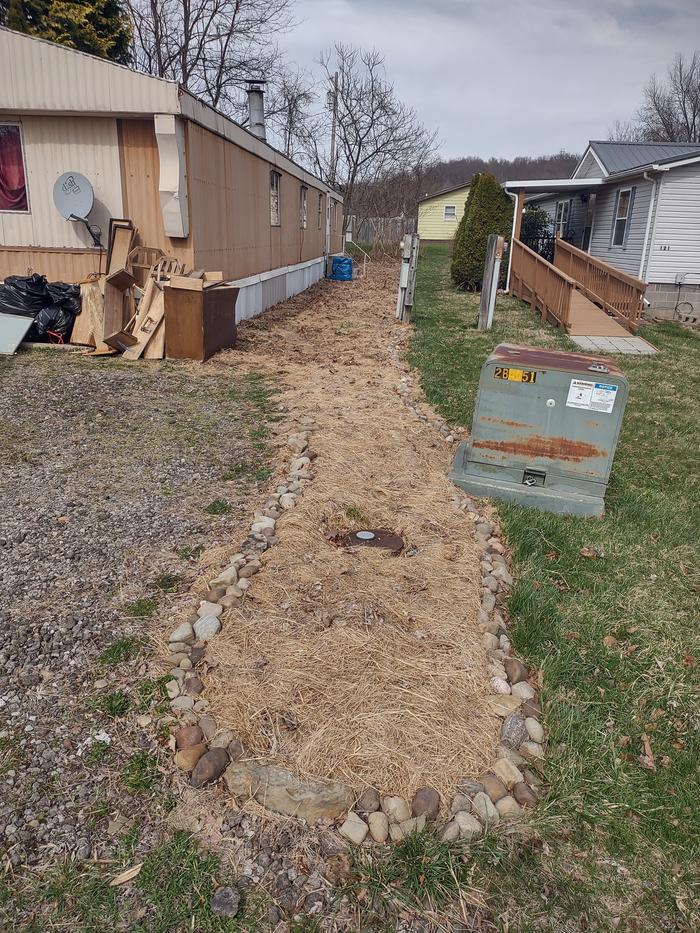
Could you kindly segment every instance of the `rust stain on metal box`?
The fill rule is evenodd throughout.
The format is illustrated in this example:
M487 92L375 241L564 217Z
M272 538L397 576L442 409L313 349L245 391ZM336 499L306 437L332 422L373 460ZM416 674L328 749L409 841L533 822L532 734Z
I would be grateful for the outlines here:
M526 428L531 426L527 424L528 423L511 420L502 419L490 416L481 416L478 421L503 425L515 428Z
M565 437L545 437L537 435L533 435L521 440L516 439L507 441L487 440L475 440L472 445L474 448L497 451L504 454L512 454L525 457L544 457L565 460L579 463L591 458L605 458L609 455L607 451L585 442L577 442Z

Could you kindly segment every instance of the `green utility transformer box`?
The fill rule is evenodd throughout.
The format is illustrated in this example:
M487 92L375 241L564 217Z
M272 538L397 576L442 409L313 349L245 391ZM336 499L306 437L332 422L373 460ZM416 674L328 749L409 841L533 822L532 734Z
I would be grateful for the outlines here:
M488 358L481 371L470 440L459 445L449 479L474 496L491 497L557 513L585 516L603 516L604 500L628 394L628 383L615 364L606 358L501 343Z

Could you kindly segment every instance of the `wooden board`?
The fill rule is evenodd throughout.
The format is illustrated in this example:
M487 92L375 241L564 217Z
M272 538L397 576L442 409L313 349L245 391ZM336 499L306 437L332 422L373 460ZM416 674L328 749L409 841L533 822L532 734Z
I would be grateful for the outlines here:
M129 221L124 220L120 221L110 221L110 235L109 254L107 270L108 275L121 269L126 268L134 234L133 224Z
M202 291L204 284L202 278L190 276L178 275L170 275L170 286L174 288L186 290L198 291Z
M123 268L111 273L107 277L107 282L121 291L125 291L134 285L136 281L135 277L129 272Z
M165 319L163 318L157 325L151 338L146 345L143 355L143 359L151 360L156 359L163 359L165 354Z
M104 320L103 337L108 337L116 334L124 328L124 303L123 292L116 288L106 280L104 287Z
M123 359L131 361L139 359L149 342L155 334L158 325L164 318L164 296L162 290L155 286L156 290L153 295L147 311L140 322L138 327L133 332L138 342L123 353Z
M96 333L101 334L103 329L102 310L103 306L102 299L97 282L83 283L80 287L81 305L81 311L75 318L70 338L70 343L95 347L96 343ZM99 308L95 307L99 304Z

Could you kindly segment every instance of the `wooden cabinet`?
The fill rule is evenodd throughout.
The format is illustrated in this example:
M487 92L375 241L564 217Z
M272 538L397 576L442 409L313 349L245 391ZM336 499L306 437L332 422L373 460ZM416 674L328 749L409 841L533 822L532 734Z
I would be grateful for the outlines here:
M220 350L234 348L236 337L235 307L239 290L236 286L224 284L195 289L166 284L164 289L165 297L165 313L166 357L172 359L188 359L205 361Z

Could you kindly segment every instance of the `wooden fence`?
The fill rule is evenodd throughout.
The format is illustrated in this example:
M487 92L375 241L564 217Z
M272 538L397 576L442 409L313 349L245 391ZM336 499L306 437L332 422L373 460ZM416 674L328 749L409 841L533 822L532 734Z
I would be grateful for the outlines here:
M368 244L372 246L397 245L406 237L416 232L417 222L413 217L361 218L352 216L348 228L352 233L352 241L359 244Z
M513 295L527 302L534 308L540 311L544 319L552 319L562 327L567 328L570 322L570 311L572 298L577 283L571 278L518 240L513 240L511 247L512 251L511 278L510 288Z
M642 314L646 284L640 280L616 269L557 237L553 262L557 268L577 282L580 291L588 298L619 319L623 325L636 329Z

